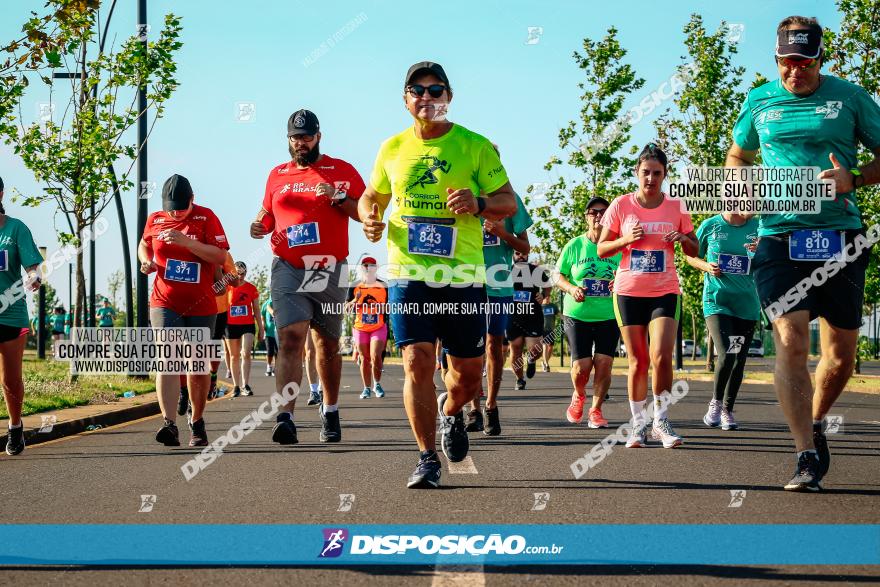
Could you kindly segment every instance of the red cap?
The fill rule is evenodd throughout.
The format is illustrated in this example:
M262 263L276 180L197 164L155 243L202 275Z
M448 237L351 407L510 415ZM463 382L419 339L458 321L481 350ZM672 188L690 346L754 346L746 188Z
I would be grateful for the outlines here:
M361 265L376 265L377 263L376 259L372 257L368 256L364 257L361 261Z

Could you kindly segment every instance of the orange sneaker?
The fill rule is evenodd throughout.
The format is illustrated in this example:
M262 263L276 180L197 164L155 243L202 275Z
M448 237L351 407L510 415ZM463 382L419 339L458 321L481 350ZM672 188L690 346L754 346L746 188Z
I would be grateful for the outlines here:
M593 429L600 428L608 428L608 421L603 417L602 412L600 408L591 408L588 413L588 427Z
M568 422L576 424L580 423L583 417L584 405L586 397L587 396L579 397L575 395L572 399L570 404L566 411L566 417Z

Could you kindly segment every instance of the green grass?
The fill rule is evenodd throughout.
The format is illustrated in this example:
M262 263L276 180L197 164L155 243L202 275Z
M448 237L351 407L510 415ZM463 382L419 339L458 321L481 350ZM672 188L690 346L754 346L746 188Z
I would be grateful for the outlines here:
M75 383L69 382L69 363L51 360L39 360L34 352L25 352L23 366L23 375L25 391L23 415L90 404L107 404L115 401L127 391L135 391L138 395L155 391L155 380L139 380L117 375L97 376L80 376ZM4 402L0 407L0 418L8 418L8 413Z

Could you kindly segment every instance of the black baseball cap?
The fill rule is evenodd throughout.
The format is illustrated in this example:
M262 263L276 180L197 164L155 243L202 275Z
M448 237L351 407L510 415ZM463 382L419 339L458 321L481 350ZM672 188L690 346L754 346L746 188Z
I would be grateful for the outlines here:
M424 61L412 65L407 72L404 87L408 86L415 75L419 73L426 72L434 74L437 77L446 85L450 85L448 78L442 66L434 62Z
M797 28L788 28L777 32L776 57L795 57L812 59L820 57L823 49L822 28L817 25L793 25Z
M175 173L164 183L162 195L163 207L163 211L177 211L186 210L189 206L194 194L189 181L184 177Z
M607 207L610 206L609 202L605 198L598 196L594 196L587 202L586 210L589 210L595 204L599 203L603 204Z
M307 135L316 135L321 130L317 116L312 112L304 108L293 113L288 120L288 136Z

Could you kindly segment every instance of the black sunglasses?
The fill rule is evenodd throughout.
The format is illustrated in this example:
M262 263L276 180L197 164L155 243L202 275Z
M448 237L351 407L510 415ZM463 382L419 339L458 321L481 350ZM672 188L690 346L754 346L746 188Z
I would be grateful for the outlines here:
M419 84L415 84L407 86L407 90L412 96L422 97L426 90L432 98L439 98L447 88L447 86L439 84L432 84L428 86L424 86Z
M605 211L605 209L590 209L586 212L588 216L600 216L604 215Z

